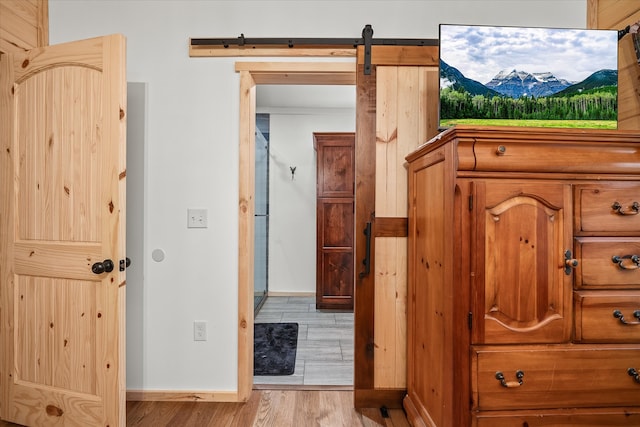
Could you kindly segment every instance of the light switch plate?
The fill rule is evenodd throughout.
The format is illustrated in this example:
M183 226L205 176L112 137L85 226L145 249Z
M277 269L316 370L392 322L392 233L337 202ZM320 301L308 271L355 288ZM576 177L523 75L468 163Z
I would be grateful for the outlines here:
M207 228L208 225L207 220L207 209L188 209L188 217L187 228Z
M207 332L206 327L207 325L205 321L194 321L194 341L206 341L207 339Z

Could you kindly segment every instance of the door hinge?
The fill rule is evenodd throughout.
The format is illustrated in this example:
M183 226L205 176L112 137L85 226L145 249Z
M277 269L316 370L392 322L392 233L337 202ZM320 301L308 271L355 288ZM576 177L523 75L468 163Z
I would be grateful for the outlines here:
M472 211L473 209L473 195L469 195L468 200L468 207L469 211Z
M468 326L469 330L472 330L473 322L473 314L474 313L470 312L468 314Z

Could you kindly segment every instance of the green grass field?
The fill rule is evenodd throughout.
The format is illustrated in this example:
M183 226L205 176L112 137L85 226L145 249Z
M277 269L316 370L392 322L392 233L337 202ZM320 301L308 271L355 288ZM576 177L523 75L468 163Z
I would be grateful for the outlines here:
M617 121L593 120L523 120L501 119L444 119L440 121L440 125L444 127L452 126L456 124L490 126L510 126L533 127L571 128L617 129Z

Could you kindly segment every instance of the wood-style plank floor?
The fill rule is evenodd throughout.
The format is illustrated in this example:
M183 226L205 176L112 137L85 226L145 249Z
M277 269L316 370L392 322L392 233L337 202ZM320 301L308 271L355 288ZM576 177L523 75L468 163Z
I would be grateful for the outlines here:
M329 386L353 386L354 366L354 312L346 312L317 310L315 306L315 297L295 296L269 296L255 318L255 323L297 323L299 328L295 370L293 374L288 376L254 376L254 384L259 386L284 385Z
M353 391L286 390L255 390L247 403L168 402L127 402L127 425L139 427L156 427L171 426L194 427L287 427L310 426L327 427L367 427L382 426L405 427L409 425L403 411L399 409L389 411L389 418L383 418L379 410L374 409L358 412L353 407Z
M127 426L138 427L300 427L409 427L406 417L401 409L388 410L388 417L383 417L379 409L367 409L360 411L353 409L353 391L291 390L255 390L247 403L176 402L141 402L133 401L127 402ZM0 421L0 427L15 427L16 424Z
M400 409L388 410L388 417L384 417L378 408L355 410L353 406L353 313L325 312L315 309L315 299L310 297L269 297L256 318L256 322L295 322L299 324L298 350L294 375L279 377L254 377L255 389L248 403L176 402L127 402L127 426L144 427L291 427L409 427L404 411ZM0 421L0 427L16 427L16 424Z

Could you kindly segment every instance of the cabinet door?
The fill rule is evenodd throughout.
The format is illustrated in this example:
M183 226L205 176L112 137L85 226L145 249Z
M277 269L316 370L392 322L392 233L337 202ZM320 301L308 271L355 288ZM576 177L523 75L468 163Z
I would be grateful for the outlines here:
M355 133L314 133L314 146L317 152L317 198L342 197L353 199L355 182L354 176L355 174L355 155L354 151L355 137Z
M354 176L355 172L354 155L355 133L314 133L314 146L317 152L317 237L316 290L316 309L337 309L352 310L354 301L354 260L353 256L354 226Z
M493 180L472 182L472 192L474 201L472 212L472 254L473 312L475 319L473 323L473 343L555 343L568 341L570 337L572 272L565 272L565 251L571 248L571 219L570 186L566 184Z
M353 200L346 198L323 198L317 200L317 273L316 296L316 309L344 309L349 310L353 309L353 293L354 273L353 250L353 233L347 230L353 230L354 218Z

